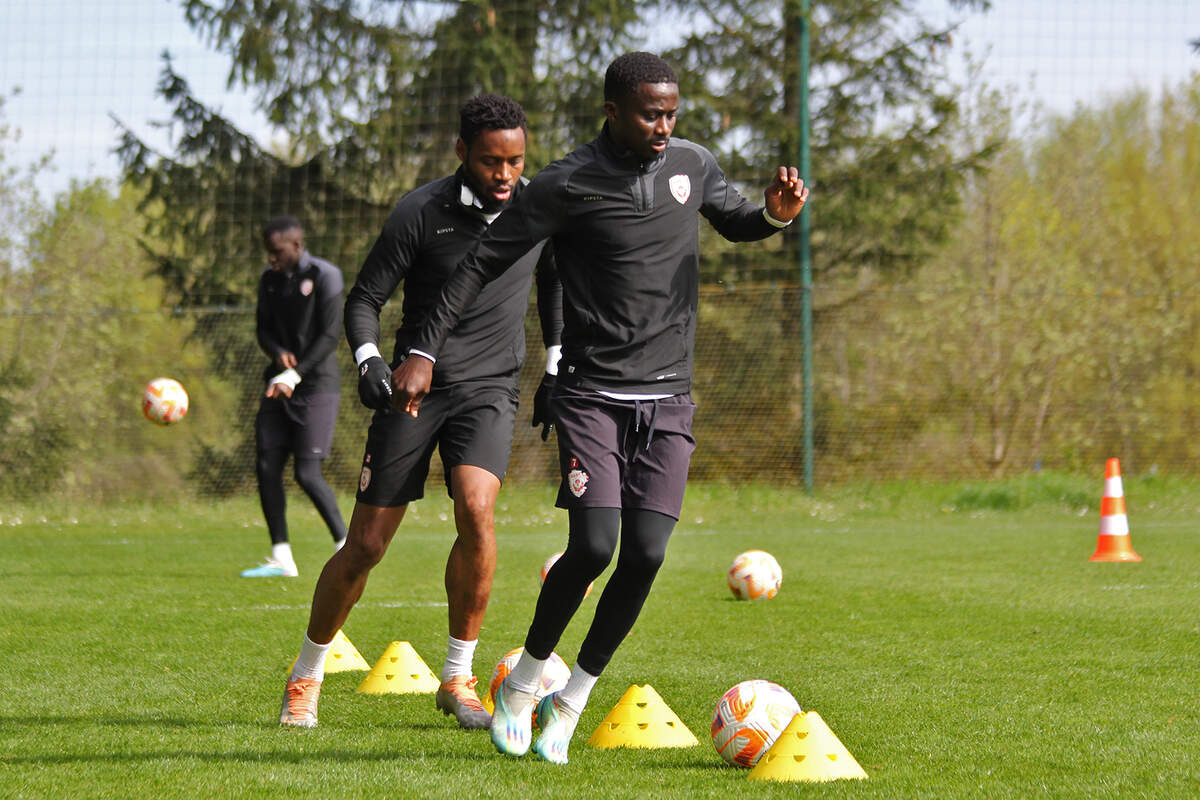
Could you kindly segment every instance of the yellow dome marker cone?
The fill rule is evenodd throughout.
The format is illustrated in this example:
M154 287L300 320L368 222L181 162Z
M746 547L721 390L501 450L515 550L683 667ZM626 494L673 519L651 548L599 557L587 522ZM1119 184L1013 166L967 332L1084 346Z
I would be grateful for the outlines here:
M868 775L815 710L795 716L768 751L760 759L747 777L752 780L797 781L829 781L841 779L866 779Z
M441 683L408 641L396 641L391 644L356 690L360 693L377 694L424 694L436 692Z
M335 672L358 671L368 671L370 667L361 654L345 635L343 631L339 629L326 655L324 670L326 674ZM294 658L288 669L289 675L297 659Z
M656 748L689 747L699 744L698 740L650 684L642 686L633 685L625 693L588 740L588 744L600 748L630 747L635 748Z

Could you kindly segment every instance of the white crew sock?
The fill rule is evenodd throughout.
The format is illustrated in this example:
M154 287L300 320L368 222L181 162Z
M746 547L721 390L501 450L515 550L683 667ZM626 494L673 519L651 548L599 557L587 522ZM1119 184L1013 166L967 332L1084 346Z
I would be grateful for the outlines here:
M512 691L533 695L537 692L540 684L546 660L532 657L527 651L523 650L515 666L506 680Z
M566 685L558 694L558 701L579 716L586 707L588 699L593 688L598 680L598 676L594 676L584 670L577 664L573 669L570 677Z
M294 572L298 572L289 543L284 541L284 543L272 544L271 557L284 568Z
M472 663L474 654L477 644L477 640L466 641L457 639L449 635L448 640L447 655L441 673L440 679L443 683L456 676L471 676L473 672Z
M312 642L306 633L303 640L301 651L292 669L291 679L303 678L321 681L324 677L326 656L333 643L319 644Z

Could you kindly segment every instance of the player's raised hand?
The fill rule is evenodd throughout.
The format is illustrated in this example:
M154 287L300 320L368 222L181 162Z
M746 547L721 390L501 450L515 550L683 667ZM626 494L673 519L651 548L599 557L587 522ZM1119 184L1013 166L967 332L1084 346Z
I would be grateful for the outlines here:
M772 218L781 222L789 222L799 215L809 196L809 189L805 187L796 167L779 166L772 182L764 192L765 204L768 213Z
M414 417L418 416L419 407L423 399L430 391L432 379L433 362L424 356L413 354L403 360L392 373L392 382L394 392L392 402L394 407L402 410Z

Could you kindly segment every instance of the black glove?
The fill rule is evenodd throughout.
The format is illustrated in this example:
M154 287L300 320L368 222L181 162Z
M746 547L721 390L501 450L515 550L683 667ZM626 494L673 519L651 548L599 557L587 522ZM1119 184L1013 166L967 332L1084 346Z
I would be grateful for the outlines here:
M532 427L543 426L541 436L542 440L546 441L553 426L553 420L549 408L549 395L556 382L556 376L546 372L535 394L533 404Z
M392 371L381 356L371 356L361 363L358 390L362 404L371 409L381 411L387 411L391 409L392 396Z

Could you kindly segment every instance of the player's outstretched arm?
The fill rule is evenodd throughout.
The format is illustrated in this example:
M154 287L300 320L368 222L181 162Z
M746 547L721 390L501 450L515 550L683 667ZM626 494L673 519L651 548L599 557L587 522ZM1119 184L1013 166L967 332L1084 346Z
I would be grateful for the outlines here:
M401 362L392 373L393 393L393 405L414 417L418 416L419 407L423 399L430 391L433 371L433 361L421 355L411 354Z
M780 222L791 222L802 210L809 196L809 189L805 187L796 167L779 166L772 182L764 192L765 206L768 214L774 219Z

